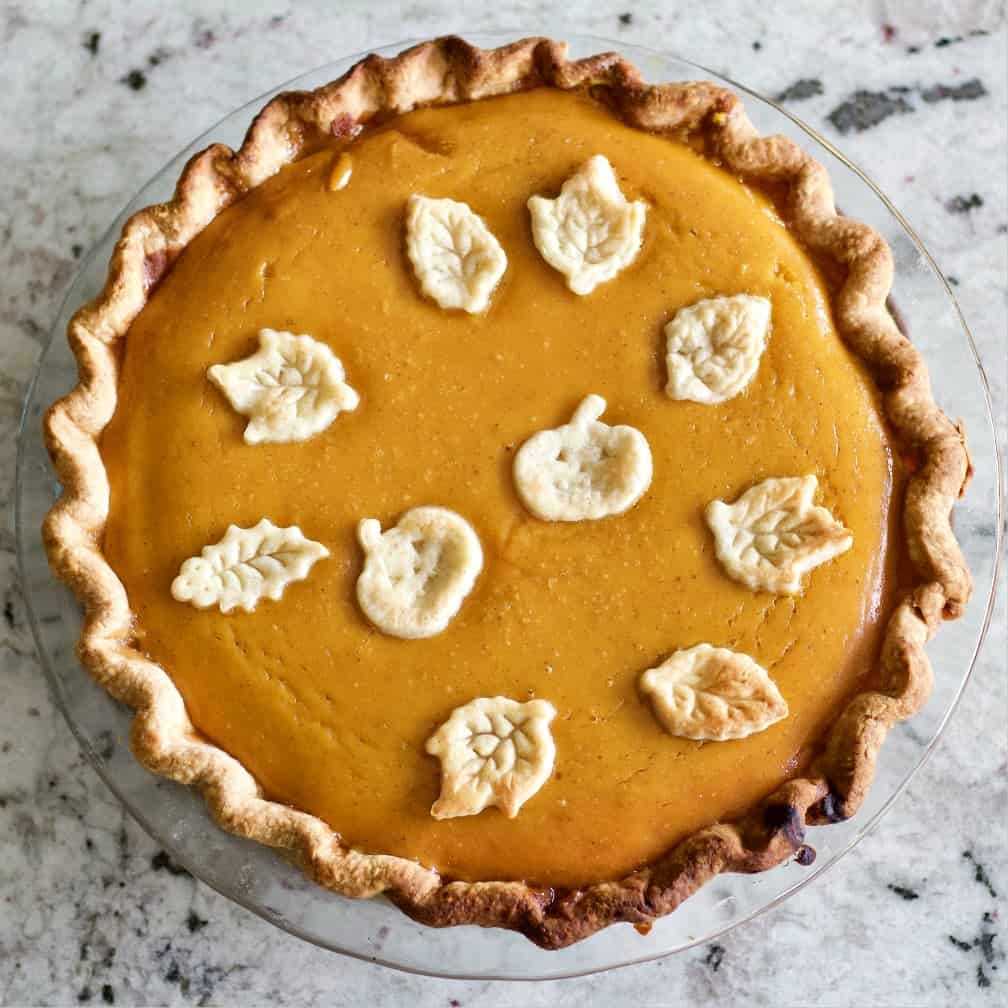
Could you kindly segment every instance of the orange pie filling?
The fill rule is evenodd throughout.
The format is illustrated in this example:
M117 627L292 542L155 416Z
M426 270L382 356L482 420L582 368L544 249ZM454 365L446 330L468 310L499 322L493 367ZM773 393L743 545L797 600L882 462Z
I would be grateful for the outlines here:
M561 886L619 877L705 825L738 816L807 764L846 697L871 684L882 624L900 579L897 557L899 475L872 384L834 331L827 279L789 233L770 196L746 186L683 144L626 127L592 99L545 89L461 106L420 110L292 163L223 213L184 250L129 331L116 414L101 443L112 491L104 548L136 611L138 645L172 675L198 731L243 762L269 797L320 816L357 850L404 856L463 880L520 879ZM364 617L354 590L365 559L356 532L362 518L377 518L384 529L421 504L448 507L471 523L482 547L482 569L447 629L422 640L383 634ZM554 771L514 819L495 809L460 818L434 819L440 768L424 744L455 708L478 696L553 704ZM646 436L654 463L650 488L626 513L589 521L544 521L525 508L511 476L515 453L533 433L565 424L590 393L606 399L605 423L631 425ZM805 575L797 596L767 594L730 578L717 558L704 510L772 476L818 478L817 498L854 536L851 549ZM360 402L305 442L248 444L242 437L247 422L207 377L207 369L254 354L261 328L308 334L336 353ZM743 652L768 670L787 705L787 716L746 739L702 743L668 735L639 689L640 676L673 653L702 643ZM534 245L527 200L555 195L576 169L597 153L609 158L625 196L648 207L643 246L629 266L585 296L574 294ZM738 294L770 299L773 326L756 375L742 392L716 406L668 398L664 327L678 310L705 298ZM265 516L325 546L309 576L251 611L198 610L173 598L169 590L181 564L236 525L249 529ZM481 217L507 255L507 268L485 312L446 311L421 293L404 247L404 213L412 194L464 201Z

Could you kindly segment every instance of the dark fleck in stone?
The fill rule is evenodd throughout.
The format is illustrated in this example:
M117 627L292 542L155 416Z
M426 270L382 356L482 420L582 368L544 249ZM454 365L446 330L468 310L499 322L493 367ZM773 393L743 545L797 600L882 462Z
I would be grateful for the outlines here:
M92 997L92 993L89 987L85 986L77 995L77 999L79 1003L89 1003Z
M87 837L85 840L85 847L89 850L93 850L94 844L91 838Z
M945 208L948 212L958 214L968 213L972 210L983 206L984 202L981 196L975 192L968 196L958 195L946 201Z
M797 851L795 857L795 861L799 864L806 867L810 865L815 861L816 853L814 849L807 845L803 845Z
M177 961L173 959L164 977L165 981L169 983L177 983L180 978L180 970Z
M889 23L885 23L881 26L883 42L886 43L891 43L898 33L896 27Z
M776 101L793 101L802 100L821 95L825 92L821 80L814 78L802 78L776 95Z
M13 604L12 600L9 597L5 602L3 611L5 620L8 626L13 629L15 624Z
M893 115L910 113L914 108L901 96L893 96L886 92L876 92L858 89L850 98L839 105L828 115L828 119L841 134L866 131Z
M163 48L158 48L148 56L148 65L151 67L156 67L169 58L170 54L169 51Z
M99 49L101 37L101 33L97 31L93 31L86 34L83 46L92 56L96 56Z
M709 947L708 953L705 958L705 964L711 968L713 972L717 972L721 965L725 954L725 948L718 944L714 944Z
M906 48L906 52L909 54L917 54L921 51L919 46L911 45Z
M888 88L890 94L906 94L910 93L912 89L908 86L904 85L893 85Z
M900 885L888 884L887 888L905 901L913 901L919 899L920 895L914 889Z
M984 961L994 969L998 968L993 965L996 954L994 948L994 942L996 935L994 931L984 927L975 943L979 948ZM985 925L993 924L993 917L990 912L985 912L983 916L983 921Z
M621 25L625 26L629 26L633 21L633 14L630 12L624 12L619 15L619 21Z
M71 247L72 254L74 259L79 259L83 251L83 246L79 244L75 243Z
M454 998L449 1000L449 1008L461 1008L461 1002Z
M185 876L189 875L188 871L184 868L174 863L164 851L160 851L151 858L151 867L155 870L165 870L170 874L176 876Z
M984 867L979 863L974 855L971 851L968 850L963 852L963 858L973 864L974 868L974 881L985 887L992 898L996 899L998 895ZM950 282L953 278L949 278Z
M202 28L196 34L194 40L194 44L198 49L205 50L213 46L216 41L216 35L210 28Z
M937 39L933 45L937 48L943 48L958 42L963 41L963 36L958 36L950 37L942 36Z
M768 830L783 833L790 843L796 847L802 844L804 837L804 827L801 816L793 806L785 804L768 805L763 812L764 823Z
M949 284L953 286L959 286L960 282L958 278L952 275L947 275L946 279Z
M956 947L963 951L969 951L973 948L972 944L961 940L952 935L948 935L950 942Z
M197 933L208 925L208 920L200 917L194 911L190 910L187 917L186 924L190 933Z
M980 989L991 987L991 980L985 973L982 963L977 968L977 985Z
M40 712L38 708L32 706L27 708L27 712L28 716L35 717L40 717Z
M103 984L101 991L102 998L105 1003L110 1005L115 1004L115 994L111 984Z
M120 79L120 82L125 84L135 91L140 91L146 86L147 82L146 75L140 69L134 69Z
M280 14L276 15L273 15L269 20L270 27L278 27L285 22L287 15L285 14Z
M753 50L758 52L762 50L763 47L761 41L757 40L752 43Z
M112 757L115 747L115 743L111 732L106 730L100 733L96 738L96 742L98 742L97 755L103 760L108 761Z
M946 100L959 101L972 100L986 96L988 92L981 80L977 78L973 78L958 85L950 85L938 84L921 90L921 99L927 103L934 103Z

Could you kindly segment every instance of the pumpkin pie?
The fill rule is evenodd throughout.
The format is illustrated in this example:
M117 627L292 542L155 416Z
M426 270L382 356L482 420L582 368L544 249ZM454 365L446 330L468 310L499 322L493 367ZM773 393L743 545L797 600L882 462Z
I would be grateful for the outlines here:
M932 677L923 644L967 602L971 580L950 528L950 512L969 475L964 435L935 405L922 359L887 310L893 258L879 234L837 213L826 171L789 139L756 135L737 96L707 82L649 85L616 53L569 62L562 43L532 38L490 52L445 37L384 60L373 55L316 92L283 94L263 108L237 152L215 144L189 162L171 201L136 213L117 242L104 291L69 324L80 384L48 412L47 442L65 491L43 529L51 563L85 605L80 659L112 694L136 709L132 747L147 768L199 788L222 828L291 852L317 882L355 898L385 893L418 921L512 927L546 948L564 946L618 920L647 926L721 871L759 872L802 852L805 826L848 818L861 804L887 730L925 702Z

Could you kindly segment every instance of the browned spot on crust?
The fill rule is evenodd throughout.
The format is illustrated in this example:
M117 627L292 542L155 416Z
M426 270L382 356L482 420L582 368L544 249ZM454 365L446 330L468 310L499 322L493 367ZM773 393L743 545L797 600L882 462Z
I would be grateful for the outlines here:
M168 255L163 251L156 251L145 256L143 260L143 285L145 292L149 292L158 282L166 271L168 263Z

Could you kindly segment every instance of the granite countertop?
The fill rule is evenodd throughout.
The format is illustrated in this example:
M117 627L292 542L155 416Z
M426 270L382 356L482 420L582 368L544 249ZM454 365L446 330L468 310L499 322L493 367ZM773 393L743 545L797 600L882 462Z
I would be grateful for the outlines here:
M0 10L3 67L0 199L0 506L8 509L13 487L14 433L23 391L75 264L139 185L183 145L227 112L282 80L337 56L394 41L463 29L523 27L526 33L586 32L679 52L780 99L867 168L919 231L953 284L987 363L1005 444L1006 362L1006 26L997 0L840 0L828 5L740 1L625 4L571 0L557 13L537 0L502 0L492 8L433 0L398 7L374 3L220 4L54 0L46 4L6 2ZM898 1006L1003 1004L1008 995L1004 895L1008 888L1005 594L1003 588L989 641L944 741L878 830L826 875L767 916L680 956L591 978L523 986L429 980L334 956L284 934L203 886L174 864L123 811L83 759L47 692L34 652L15 573L13 533L8 519L0 524L0 663L4 694L0 717L0 1001L5 1004L278 1004L471 1006L617 1004L849 1005Z

